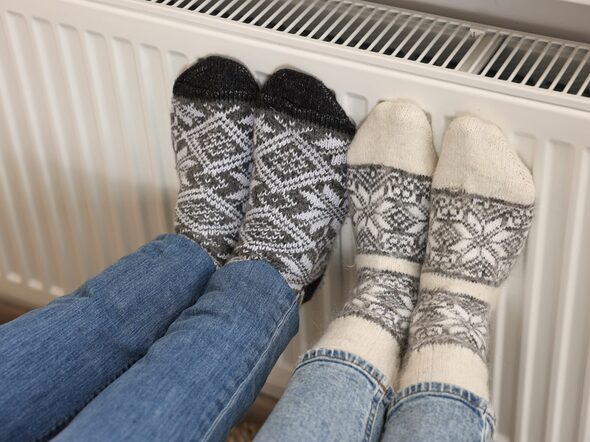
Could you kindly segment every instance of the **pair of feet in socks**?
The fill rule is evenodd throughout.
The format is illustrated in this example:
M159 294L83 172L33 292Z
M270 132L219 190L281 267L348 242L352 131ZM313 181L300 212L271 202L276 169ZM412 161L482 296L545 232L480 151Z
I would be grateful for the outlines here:
M445 134L439 159L434 149L432 133L427 116L417 105L404 102L383 102L374 109L360 128L348 151L348 178L353 226L357 245L357 284L352 298L315 347L341 349L362 357L384 373L392 386L402 389L423 382L439 382L462 387L488 400L488 360L491 314L496 306L499 286L505 281L524 245L533 218L534 186L530 172L509 145L503 133L495 126L472 116L462 116L452 121Z
M306 300L311 296L324 271L332 244L348 211L346 180L346 152L356 129L337 102L333 93L313 77L288 69L280 70L270 76L261 90L250 73L242 64L220 57L209 57L201 60L181 74L174 84L172 108L172 137L180 183L176 210L175 231L193 240L207 251L218 268L229 261L260 260L270 263L285 279L300 300Z
M280 70L271 76L261 90L247 69L238 63L218 57L209 57L197 63L178 77L173 89L172 134L181 186L176 209L176 231L191 238L208 252L217 267L228 261L255 259L271 263L282 275L300 299L309 299L325 269L331 245L348 210L347 187L350 195L352 218L357 244L358 283L353 297L316 347L337 348L357 354L380 369L392 384L400 387L431 381L458 385L488 399L489 318L497 301L498 287L507 278L525 242L533 216L534 187L530 173L514 152L499 128L473 117L461 117L452 122L444 137L440 160L434 150L430 125L424 112L412 103L384 102L372 111L345 154L356 129L327 88L315 78L290 70ZM403 352L405 365L399 374Z

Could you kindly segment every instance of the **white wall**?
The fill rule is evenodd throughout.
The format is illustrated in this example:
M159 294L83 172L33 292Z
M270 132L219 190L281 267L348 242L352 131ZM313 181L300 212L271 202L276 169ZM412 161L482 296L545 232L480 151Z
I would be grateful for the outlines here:
M558 37L586 42L590 42L590 0L373 0L379 3L444 15L494 25Z

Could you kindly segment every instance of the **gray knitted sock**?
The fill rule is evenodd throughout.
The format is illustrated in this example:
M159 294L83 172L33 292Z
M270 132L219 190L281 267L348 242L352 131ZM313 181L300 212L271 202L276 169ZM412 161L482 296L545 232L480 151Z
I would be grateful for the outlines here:
M223 265L237 241L238 231L244 215L251 173L253 140L254 106L258 90L256 82L245 67L236 62L219 57L209 57L201 60L180 75L174 84L172 106L172 139L175 152L180 185L176 209L175 230L196 242L208 252L217 267Z
M355 127L338 104L333 93L319 81L305 74L285 69L277 72L268 79L260 94L255 124L254 169L251 185L248 210L240 232L240 238L231 260L261 260L269 262L279 271L298 296L305 301L311 297L325 269L332 244L347 212L346 177L346 151L355 131Z

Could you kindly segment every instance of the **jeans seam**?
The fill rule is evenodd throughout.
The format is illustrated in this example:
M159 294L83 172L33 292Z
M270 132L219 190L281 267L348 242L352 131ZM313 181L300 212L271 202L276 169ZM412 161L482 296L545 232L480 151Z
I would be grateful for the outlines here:
M374 394L371 409L367 421L365 425L365 441L370 442L373 429L375 423L375 419L377 414L377 410L379 407L379 403L383 402L383 399L386 395L385 391L382 391L379 384L378 389L378 394ZM384 403L384 407L388 406Z
M480 438L481 442L488 442L486 439L486 435L488 432L488 422L487 417L485 411L481 411L481 414L480 414L482 422L482 427L481 436Z
M206 433L203 438L204 441L209 440L212 434L217 427L227 411L234 403L244 387L252 377L253 374L262 362L263 356L268 353L272 343L275 341L279 332L283 327L288 317L294 308L298 308L300 306L296 298L283 316L272 335L266 348L259 358L257 362L238 386L227 402L226 406L222 408Z
M482 418L485 424L484 432L482 436L482 442L488 442L488 439L486 439L486 434L489 434L490 436L489 440L493 440L494 435L495 431L495 420L494 415L490 412L488 408L485 408L482 412Z

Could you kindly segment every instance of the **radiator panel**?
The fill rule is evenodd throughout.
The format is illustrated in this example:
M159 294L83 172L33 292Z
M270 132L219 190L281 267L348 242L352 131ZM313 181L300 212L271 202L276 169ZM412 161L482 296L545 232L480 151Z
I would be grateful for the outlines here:
M552 105L530 96L516 97L507 89L495 91L430 73L428 65L414 69L394 58L376 62L373 54L359 54L354 59L320 42L304 41L291 35L267 37L264 31L210 17L157 8L134 1L119 1L120 6L81 0L6 0L0 9L0 293L7 299L39 306L69 291L113 261L160 233L171 230L177 183L169 137L169 105L174 77L197 58L211 53L228 55L244 62L261 82L277 68L291 64L318 77L332 88L347 112L359 123L380 99L410 98L430 113L437 149L447 123L458 113L475 112L500 125L515 143L523 159L532 170L537 188L537 214L527 248L503 292L496 317L493 362L493 399L499 415L499 441L590 441L590 326L587 319L590 311L590 230L585 225L590 219L590 113L562 105ZM352 227L346 222L319 293L303 308L300 333L283 355L265 387L271 394L281 394L298 356L312 345L348 296L354 283Z

